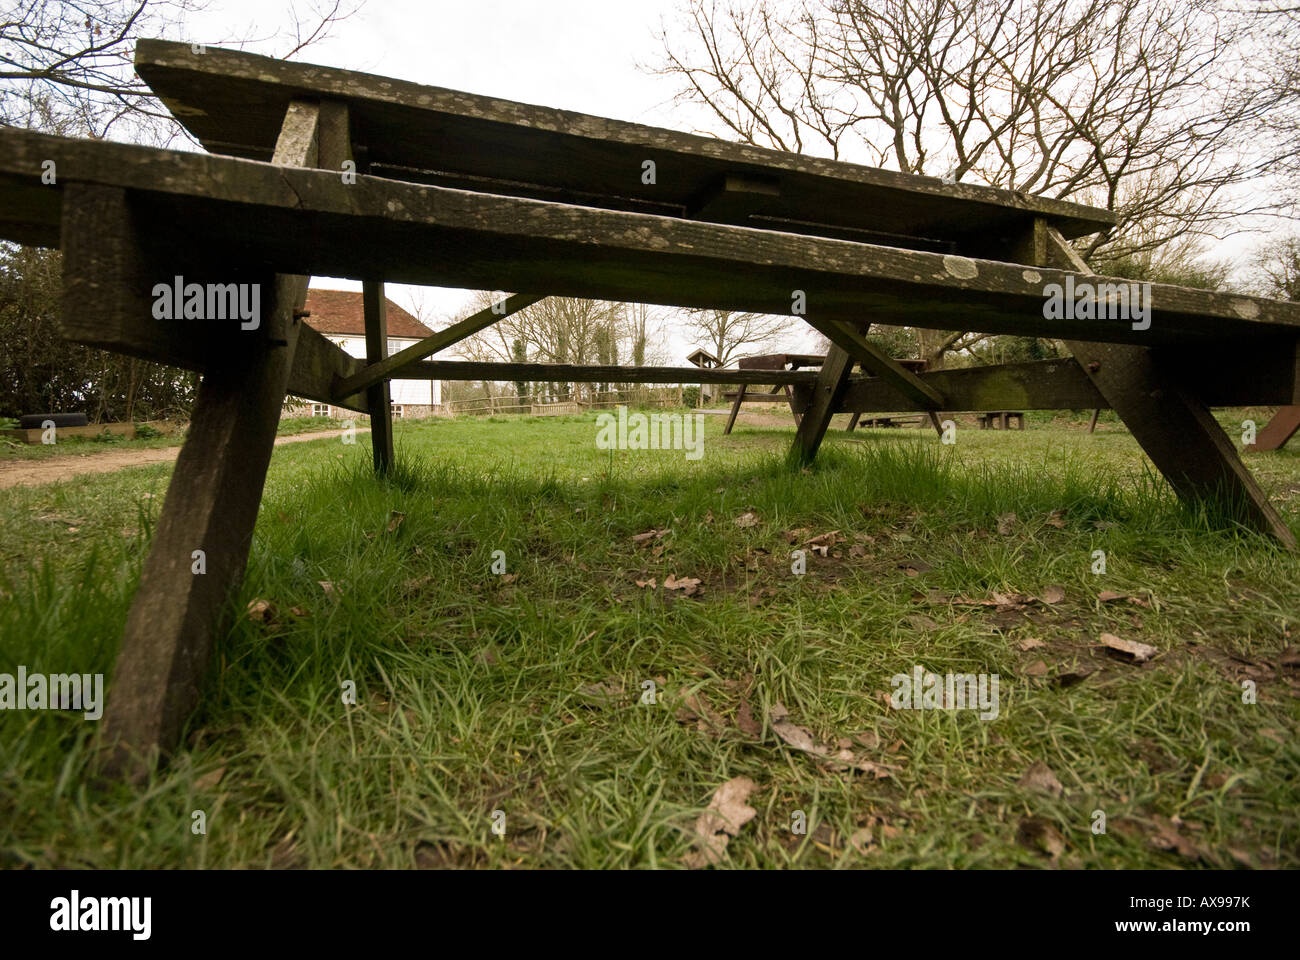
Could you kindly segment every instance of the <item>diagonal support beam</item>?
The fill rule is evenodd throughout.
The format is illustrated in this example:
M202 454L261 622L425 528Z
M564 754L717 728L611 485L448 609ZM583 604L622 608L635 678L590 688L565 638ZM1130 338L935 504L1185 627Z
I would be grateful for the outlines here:
M814 459L849 380L854 361L848 352L837 345L832 344L821 367L811 400L803 413L790 454L791 462L806 464Z
M1267 424L1258 432L1255 443L1245 448L1250 451L1272 451L1282 448L1300 428L1300 405L1281 406Z
M1232 442L1203 403L1188 392L1177 374L1158 362L1147 347L1119 344L1104 344L1067 340L1066 344L1084 370L1182 500L1196 503L1217 497L1239 523L1275 537L1289 550L1297 549L1296 537L1241 460ZM1055 229L1038 219L1034 231L1044 233L1048 261L1065 269L1091 274L1091 269Z
M944 405L943 396L913 373L904 368L851 324L805 317L808 322L861 364L863 369L887 382L906 398L926 409L940 410Z
M508 297L382 360L369 364L358 373L341 379L335 384L333 394L340 399L365 390L383 380L391 378L401 368L445 349L513 314L544 299L545 295L520 293Z

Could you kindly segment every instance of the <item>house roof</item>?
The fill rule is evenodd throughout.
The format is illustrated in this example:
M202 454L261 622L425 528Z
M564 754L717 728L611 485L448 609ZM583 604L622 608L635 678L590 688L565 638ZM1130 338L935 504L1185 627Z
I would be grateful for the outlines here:
M702 348L697 348L694 352L687 356L687 361L697 365L702 365L700 360L708 360L716 367L719 363L718 358L708 351Z
M322 334L331 335L361 336L365 334L363 298L362 292L311 288L308 292L305 307L312 315L306 320L310 326ZM420 339L431 335L433 331L387 297L387 332L389 338Z

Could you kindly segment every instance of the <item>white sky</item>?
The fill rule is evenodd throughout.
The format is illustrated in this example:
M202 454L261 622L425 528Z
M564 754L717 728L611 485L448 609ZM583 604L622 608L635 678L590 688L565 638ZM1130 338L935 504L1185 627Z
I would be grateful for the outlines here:
M335 28L336 37L310 47L295 59L620 119L685 130L709 123L701 108L671 103L677 81L640 68L658 63L662 48L655 34L662 21L675 23L675 0L381 0L369 0L358 14ZM288 0L217 0L211 10L190 20L185 39L219 44L233 36L267 37L288 23ZM468 291L392 285L387 289L391 299L409 309L417 308L435 328L467 313ZM1260 242L1259 234L1242 234L1221 242L1212 251L1215 257L1243 257ZM670 362L679 363L696 345L674 327L667 343ZM788 349L808 349L812 333L802 324L792 324ZM246 50L280 54L291 45L281 39L249 43ZM314 285L342 289L360 289L359 283L342 279L317 279ZM302 11L310 0L297 0Z
M661 18L673 18L673 2L657 0L459 0L370 0L358 15L335 28L336 36L305 51L295 59L602 116L684 130L702 120L697 109L669 103L676 90L673 81L637 67L654 63L661 47L654 36ZM266 36L287 22L284 3L261 0L220 0L214 9L189 21L186 40L215 42L232 36ZM408 310L417 305L434 328L468 313L469 291L389 284L388 297ZM681 364L696 345L679 328L668 329L668 362ZM813 333L803 323L792 322L789 349L807 349ZM313 286L360 290L360 283L339 278L316 278ZM251 52L276 53L288 48L283 39L246 45Z

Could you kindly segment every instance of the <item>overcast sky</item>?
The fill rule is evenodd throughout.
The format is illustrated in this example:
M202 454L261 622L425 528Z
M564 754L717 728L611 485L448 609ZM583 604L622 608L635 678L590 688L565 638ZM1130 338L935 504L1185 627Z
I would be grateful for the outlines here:
M310 48L295 59L375 73L411 81L682 130L695 130L709 121L700 108L671 102L677 83L641 67L656 64L663 48L655 35L662 21L671 29L676 20L674 0L369 0L357 15L335 28L336 36ZM272 35L289 21L287 0L217 0L207 13L189 19L185 39L210 43ZM389 297L406 308L418 307L435 328L467 312L467 291L390 285ZM1260 239L1248 234L1216 245L1216 256L1243 257ZM681 361L697 345L674 329L667 344L672 362ZM290 45L281 38L247 43L246 50L271 54L283 53ZM792 319L790 349L807 349L811 335L808 327ZM360 290L359 282L319 278L313 285ZM310 0L297 0L298 10L305 10Z

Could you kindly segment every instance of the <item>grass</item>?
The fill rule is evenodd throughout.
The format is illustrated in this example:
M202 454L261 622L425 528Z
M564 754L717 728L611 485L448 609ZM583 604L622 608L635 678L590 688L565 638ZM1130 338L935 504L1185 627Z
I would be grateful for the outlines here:
M245 583L184 746L146 788L96 785L87 774L95 724L58 712L0 712L0 862L46 867L674 867L690 861L697 818L724 781L750 777L755 815L728 844L723 863L744 867L1294 867L1300 864L1297 673L1282 656L1300 619L1300 559L1179 505L1149 470L1130 437L1105 423L1095 436L1061 424L1005 434L963 429L949 448L924 431L869 431L829 437L814 469L786 469L789 426L720 432L722 418L707 418L706 454L596 450L593 418L500 418L398 423L399 468L382 481L370 473L368 444L321 440L276 449ZM150 465L62 484L0 491L0 671L108 673L171 465ZM999 675L999 717L985 722L973 711L889 709L891 678L913 670ZM777 702L819 743L845 745L890 775L881 779L832 765L783 743L769 718ZM1300 461L1285 450L1248 458L1295 527ZM1161 653L1141 666L1106 657L1097 643L1102 632L1152 645ZM838 540L795 577L790 551L831 530ZM1047 764L1061 786L1046 793L1019 784L1031 764ZM667 576L700 578L696 595L663 588ZM271 604L263 620L242 615L253 600ZM1242 680L1257 684L1258 703L1242 703ZM507 576L490 572L496 550L505 552ZM192 833L193 811L206 813L207 834ZM506 836L492 834L493 811L505 813ZM1094 551L1106 551L1106 574L1093 574ZM357 706L341 702L347 681L356 685ZM657 703L640 702L648 680ZM808 832L791 832L800 810Z

